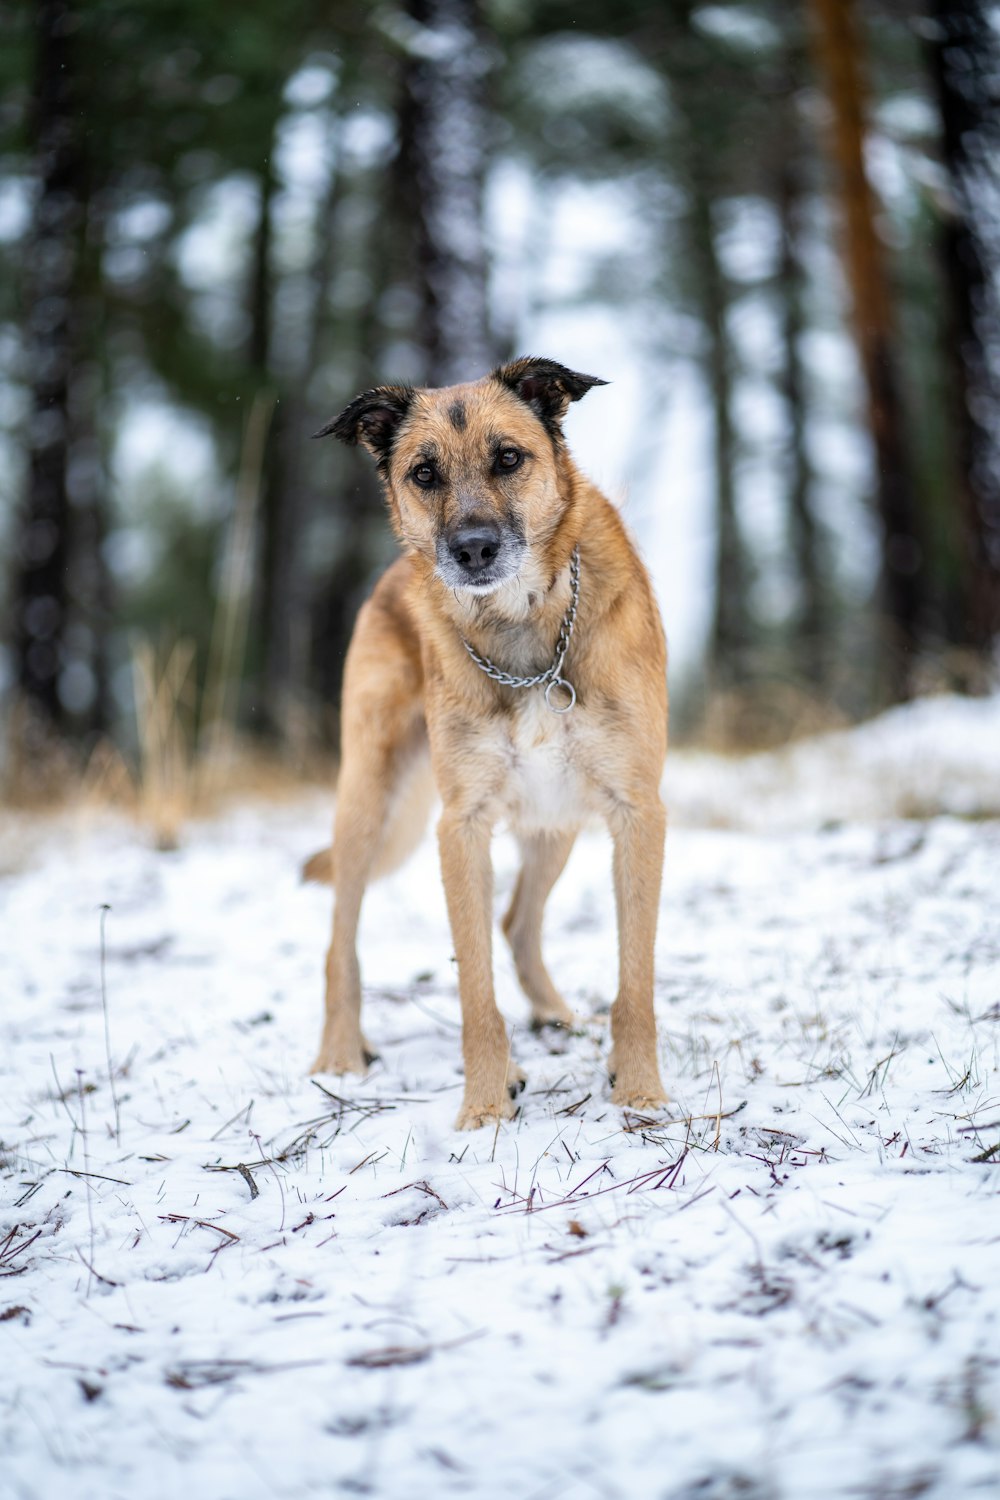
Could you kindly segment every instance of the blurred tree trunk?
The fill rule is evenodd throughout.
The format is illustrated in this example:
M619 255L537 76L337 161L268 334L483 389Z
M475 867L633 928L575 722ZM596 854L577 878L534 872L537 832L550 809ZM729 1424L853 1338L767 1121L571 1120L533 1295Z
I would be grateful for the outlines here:
M88 177L84 187L85 219L81 227L75 306L79 331L75 348L76 365L70 390L68 492L70 507L69 591L71 624L80 637L74 646L71 673L82 670L80 689L72 695L77 728L87 728L91 734L106 734L111 727L110 644L113 622L113 584L106 554L108 530L108 467L101 411L108 392L107 344L108 305L104 295L102 263L106 229L106 201L95 176L93 160L83 163Z
M696 0L673 0L672 5L649 8L647 48L661 60L675 109L676 169L687 195L688 264L694 305L705 335L702 358L713 421L713 464L716 540L713 613L707 650L708 679L712 688L728 689L746 683L755 632L750 606L752 564L738 514L736 473L738 442L733 416L733 353L727 322L729 295L725 273L719 259L712 208L722 195L721 161L728 147L728 121L712 92L705 35L695 22Z
M273 202L275 183L270 151L262 169L259 185L259 208L253 248L253 261L250 291L248 346L248 358L256 379L266 379L270 372L272 300L272 274L271 269L273 226ZM270 145L273 151L273 133Z
M868 423L875 449L877 500L881 530L881 594L887 621L888 690L895 700L912 696L924 605L925 572L917 502L908 467L888 283L875 222L875 202L864 164L865 107L856 0L811 0L819 64L826 82L832 113L829 143L839 185L845 237L845 269L853 300L855 332L867 393Z
M948 358L957 454L961 570L956 600L947 612L952 643L986 659L976 675L984 682L991 649L1000 635L1000 382L996 348L999 305L997 290L1000 190L997 160L1000 144L1000 53L990 7L978 0L932 0L930 26L925 29L927 54L938 97L944 161L948 172L951 197L937 243L949 296Z
M251 675L259 684L253 730L280 738L282 731L281 688L273 681L270 666L275 641L281 639L287 626L287 561L289 553L287 494L281 471L281 426L284 416L279 402L274 408L263 456L254 564L254 616L251 628ZM272 327L274 292L272 268L274 175L273 166L274 133L273 128L259 181L259 209L254 239L250 286L247 358L252 385L251 401L259 395L271 400L276 384L272 369Z
M77 317L82 233L86 221L84 139L76 111L72 30L76 18L70 0L38 0L35 12L34 146L38 183L26 291L28 380L32 391L27 490L15 535L15 573L12 589L16 667L20 692L36 720L52 729L63 727L66 717L58 690L68 616L70 408L71 388L77 357Z
M744 679L752 632L749 602L750 567L736 509L735 478L736 440L732 416L732 356L726 324L727 299L724 277L716 249L709 196L702 183L696 182L692 191L691 211L695 267L701 311L707 336L706 363L714 425L714 462L717 536L714 609L710 647L711 673L716 684L732 686Z
M74 729L102 735L111 728L112 714L110 683L110 638L113 620L113 586L105 551L108 532L107 473L99 413L105 378L99 343L102 336L102 308L99 296L87 294L80 305L87 318L86 350L81 350L82 359L74 380L70 421L71 453L69 470L70 550L68 573L69 613L74 637L68 686L80 672L79 688L69 687L67 708L74 720Z
M798 248L800 195L797 163L789 154L780 165L777 198L782 237L779 279L782 299L782 336L784 355L782 382L788 426L788 486L789 532L799 598L796 653L802 671L816 688L822 688L826 672L826 653L829 624L825 607L822 548L812 501L813 474L807 453L805 381L800 349L804 324L803 313L804 272Z
M405 0L411 27L407 39L398 116L400 143L397 172L420 305L418 338L426 359L426 382L433 386L475 378L487 371L495 359L487 305L487 265L483 231L484 185L489 153L488 120L484 94L490 60L476 0Z

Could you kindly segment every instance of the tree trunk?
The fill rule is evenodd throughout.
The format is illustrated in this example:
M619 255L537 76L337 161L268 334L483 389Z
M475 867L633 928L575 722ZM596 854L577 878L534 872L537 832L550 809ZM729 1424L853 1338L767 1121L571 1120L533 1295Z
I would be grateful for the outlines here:
M488 148L484 87L490 58L480 30L477 0L407 0L407 13L413 23L403 70L401 105L399 109L400 153L397 170L417 274L420 309L418 336L426 361L426 382L433 386L476 378L487 371L495 359L487 306L487 269L483 230L483 200Z
M27 491L15 535L15 574L12 588L16 666L20 691L32 717L52 731L61 727L66 719L57 684L63 660L68 607L70 392L77 356L76 321L81 236L85 220L83 135L74 105L73 8L69 0L37 0L34 140L39 184L26 289L28 378L32 392Z
M979 0L932 0L932 23L925 32L928 58L938 97L944 161L949 175L951 199L939 236L939 252L949 297L948 356L958 472L957 499L960 564L959 596L948 613L953 645L965 648L984 659L977 675L984 681L993 645L1000 636L1000 441L1000 373L993 347L1000 308L995 277L1000 249L997 223L988 215L1000 196L996 159L1000 148L1000 58L990 9Z
M795 561L795 579L799 594L796 653L801 668L814 687L821 688L825 680L828 622L824 595L822 546L812 503L813 475L807 452L805 434L806 413L805 382L800 350L803 327L803 270L798 250L798 214L800 195L795 162L787 157L781 165L777 199L782 232L782 246L779 278L782 298L784 362L782 385L788 424L788 510L790 547Z
M917 503L907 464L901 399L896 366L889 290L875 220L875 199L864 167L864 99L856 0L812 0L819 63L826 81L832 112L830 146L839 185L844 225L846 275L852 293L855 333L867 394L869 427L875 449L877 498L881 529L881 591L887 626L888 688L893 699L912 695L924 604L925 572Z
M75 640L64 688L75 731L99 735L110 731L113 716L110 681L111 636L114 616L112 579L105 552L108 533L108 468L101 409L108 390L107 345L107 306L102 278L106 207L99 185L93 178L93 163L85 163L90 180L85 189L85 219L82 226L74 302L79 330L75 350L75 366L70 393L68 491L70 509L69 610Z
M707 369L714 423L714 460L717 538L714 609L710 653L712 676L718 686L732 686L744 678L752 631L749 606L749 563L736 509L735 478L736 440L732 417L732 380L731 353L726 324L726 294L724 280L715 245L710 202L702 186L696 184L692 193L692 225L701 310L707 335Z
M276 639L282 636L288 559L291 544L289 518L285 512L288 494L281 472L283 410L279 402L274 408L261 458L262 467L259 483L259 506L254 553L254 616L250 631L251 679L259 685L255 698L254 731L281 739L283 731L283 686L275 683L271 665ZM271 399L275 385L272 369L272 324L274 297L272 268L274 175L272 160L274 133L260 177L258 220L254 236L252 269L249 290L249 325L247 359L252 386L250 400Z
M70 526L70 553L68 571L69 613L77 639L69 662L64 691L65 707L75 733L106 734L112 723L110 680L110 638L114 613L112 581L105 553L108 530L107 503L107 474L99 414L104 376L98 349L88 349L88 357L79 365L74 383L70 424L71 456L69 475ZM101 310L99 299L88 298L81 304L88 314L88 342L100 340Z

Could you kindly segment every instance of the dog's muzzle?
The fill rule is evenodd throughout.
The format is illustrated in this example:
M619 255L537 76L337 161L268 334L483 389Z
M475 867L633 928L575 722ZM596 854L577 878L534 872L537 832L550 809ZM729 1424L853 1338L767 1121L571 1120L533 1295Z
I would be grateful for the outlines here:
M454 562L473 579L484 573L497 559L501 549L501 536L498 528L486 525L462 527L451 535L448 541L448 549Z
M438 573L450 587L464 587L487 591L497 587L516 573L523 548L519 539L508 535L499 527L489 522L478 522L460 526L438 540Z

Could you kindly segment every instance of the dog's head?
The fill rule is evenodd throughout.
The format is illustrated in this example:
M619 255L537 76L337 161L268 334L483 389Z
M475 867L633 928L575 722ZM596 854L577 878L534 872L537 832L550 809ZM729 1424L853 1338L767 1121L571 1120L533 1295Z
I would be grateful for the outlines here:
M555 532L568 501L561 478L566 460L560 423L570 403L604 382L545 359L524 358L502 366L478 382L436 390L387 385L364 392L315 436L333 435L350 444L362 443L375 458L385 486L394 528L403 542L433 562L439 577L448 587L488 595L519 575L527 556L536 556Z

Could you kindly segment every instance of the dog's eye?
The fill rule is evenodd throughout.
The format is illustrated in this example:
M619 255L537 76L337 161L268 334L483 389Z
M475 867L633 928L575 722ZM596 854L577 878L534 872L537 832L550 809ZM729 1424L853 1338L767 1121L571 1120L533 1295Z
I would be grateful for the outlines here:
M411 477L418 486L428 488L434 484L436 479L436 474L434 468L429 464L424 463L416 467L411 473Z
M518 450L511 448L507 448L501 450L497 456L497 467L502 470L510 471L518 467L521 462L522 455Z

